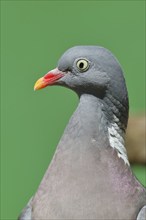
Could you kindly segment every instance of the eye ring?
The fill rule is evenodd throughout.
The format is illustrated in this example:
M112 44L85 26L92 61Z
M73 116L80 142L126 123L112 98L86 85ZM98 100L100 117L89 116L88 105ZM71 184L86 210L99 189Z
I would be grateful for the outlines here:
M89 61L85 59L79 59L76 63L76 65L79 71L82 72L86 72L84 71L88 70L89 66Z

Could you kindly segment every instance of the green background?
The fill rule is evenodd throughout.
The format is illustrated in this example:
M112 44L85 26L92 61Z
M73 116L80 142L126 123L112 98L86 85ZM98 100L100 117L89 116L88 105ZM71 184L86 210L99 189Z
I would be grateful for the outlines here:
M130 112L144 111L145 75L145 34L144 1L14 1L10 1L1 1L1 82L2 119L1 174L1 219L16 219L16 218L29 199L35 192L53 155L55 148L72 113L75 109L78 102L76 95L71 91L67 89L59 87L52 87L36 92L32 91L35 81L49 70L55 68L57 61L62 53L71 46L78 45L101 45L111 50L116 56L122 65L124 70L128 88L130 100ZM139 179L144 183L144 168L135 166L134 169Z

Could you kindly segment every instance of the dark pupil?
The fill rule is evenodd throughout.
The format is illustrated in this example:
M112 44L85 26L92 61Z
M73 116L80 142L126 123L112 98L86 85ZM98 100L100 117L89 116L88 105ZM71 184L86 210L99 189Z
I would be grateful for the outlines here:
M84 63L82 61L79 65L79 66L81 70L84 66Z

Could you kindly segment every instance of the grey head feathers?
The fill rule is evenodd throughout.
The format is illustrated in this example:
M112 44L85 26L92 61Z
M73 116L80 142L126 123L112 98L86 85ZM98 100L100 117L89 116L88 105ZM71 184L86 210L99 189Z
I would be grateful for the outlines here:
M58 84L68 87L75 91L79 96L84 93L92 94L98 97L104 104L104 110L107 117L109 121L113 121L114 114L119 120L118 122L121 129L125 130L127 125L129 105L128 102L128 98L127 89L125 84L125 80L123 74L120 64L110 51L102 47L96 46L76 46L71 48L64 53L58 62L58 66L59 70L66 72L67 74L62 78L58 81ZM88 61L89 66L87 70L82 72L78 69L77 64L78 60L84 59Z

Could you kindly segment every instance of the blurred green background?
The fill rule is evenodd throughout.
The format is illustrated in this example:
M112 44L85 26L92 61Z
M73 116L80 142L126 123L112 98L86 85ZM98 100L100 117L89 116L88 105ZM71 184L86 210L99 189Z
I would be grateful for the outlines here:
M72 113L75 109L78 102L76 95L71 91L67 89L59 87L52 87L36 92L32 91L35 81L49 70L55 67L60 56L65 50L74 45L101 45L107 48L113 52L120 62L124 70L128 88L130 101L130 112L135 112L144 111L145 103L144 99L145 87L145 32L144 1L1 1L1 85L2 91L1 95L2 107L2 132L1 163L1 220L16 219L16 218L31 196L35 193L53 154L57 144ZM144 167L134 166L134 171L142 183L145 184Z

